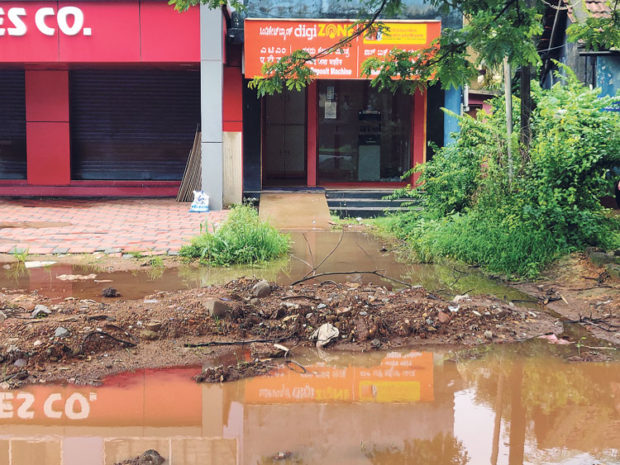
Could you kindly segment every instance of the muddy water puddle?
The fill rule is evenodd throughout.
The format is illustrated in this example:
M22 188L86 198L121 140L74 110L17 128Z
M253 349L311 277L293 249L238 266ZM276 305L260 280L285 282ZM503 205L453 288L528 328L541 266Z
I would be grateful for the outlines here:
M224 283L242 276L255 277L274 281L281 285L287 285L304 277L316 267L315 273L336 273L317 278L322 280L383 283L390 286L399 287L401 283L362 272L377 271L386 276L415 285L421 285L427 289L452 294L465 293L497 295L501 298L528 300L527 296L509 287L487 278L472 269L420 264L407 264L398 260L394 253L385 249L381 241L369 235L358 232L308 232L290 234L293 242L290 256L270 264L258 267L237 266L218 268L190 265L182 265L177 268L168 268L152 266L147 258L134 259L147 266L137 271L108 272L94 261L87 266L62 264L32 268L15 265L0 270L0 289L21 289L27 292L36 291L48 297L64 298L69 297L101 300L102 289L114 287L124 299L136 299L160 291L171 291ZM62 280L69 275L91 276L91 279Z
M190 378L200 372L200 367L142 371L109 377L101 387L61 386L29 386L17 391L0 391L0 463L10 465L67 465L74 464L113 465L154 448L173 465L234 464L383 464L387 465L418 464L620 464L620 364L567 363L545 351L535 357L511 348L497 348L478 358L445 352L420 352L413 350L386 353L356 354L330 353L321 357L312 352L296 355L307 371L304 375L283 367L266 376L225 384L197 384Z

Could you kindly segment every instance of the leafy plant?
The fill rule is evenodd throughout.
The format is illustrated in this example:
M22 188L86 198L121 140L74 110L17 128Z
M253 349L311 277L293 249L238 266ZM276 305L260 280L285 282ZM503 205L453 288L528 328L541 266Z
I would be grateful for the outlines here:
M522 157L515 156L512 181L509 175L506 138L501 101L496 102L493 114L480 113L476 119L466 116L460 117L461 131L455 144L441 149L431 161L422 166L418 186L394 193L421 199L426 207L423 211L412 210L389 219L385 227L405 239L421 260L432 261L440 257L448 257L484 266L491 271L516 276L535 277L542 267L560 255L589 246L617 247L620 242L618 219L606 213L599 200L606 193L607 185L605 175L612 166L620 164L620 115L601 110L619 101L620 97L598 97L600 90L591 90L582 85L569 70L563 70L569 77L549 90L534 88L535 109L532 115L532 139L529 152L522 148ZM519 152L517 141L512 139L515 154Z
M15 249L12 253L12 254L16 260L20 263L25 263L27 260L29 256L29 250L27 249Z
M234 207L225 222L212 233L208 231L193 239L190 245L184 246L179 253L183 256L190 258L197 258L206 263L219 266L237 264L250 264L269 261L284 255L289 250L290 240L288 236L281 233L274 227L265 222L261 221L256 210L249 206L242 205Z

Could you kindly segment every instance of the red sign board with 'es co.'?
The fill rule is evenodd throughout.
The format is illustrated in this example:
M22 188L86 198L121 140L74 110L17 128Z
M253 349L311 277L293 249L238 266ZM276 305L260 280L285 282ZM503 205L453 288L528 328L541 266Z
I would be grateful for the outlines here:
M59 1L7 1L0 2L0 62L28 63L71 62L90 63L99 62L198 62L200 58L199 39L199 11L195 8L181 15L165 2L158 2L146 0L73 2ZM184 47L178 48L177 43L183 43Z

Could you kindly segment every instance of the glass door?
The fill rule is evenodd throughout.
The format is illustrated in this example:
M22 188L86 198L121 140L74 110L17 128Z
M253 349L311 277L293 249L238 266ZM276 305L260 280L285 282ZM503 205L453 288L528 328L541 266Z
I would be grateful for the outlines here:
M411 131L412 97L398 93L380 92L370 86L369 81L327 81L318 82L319 105L318 112L318 169L319 183L348 183L401 182L401 176L411 167Z

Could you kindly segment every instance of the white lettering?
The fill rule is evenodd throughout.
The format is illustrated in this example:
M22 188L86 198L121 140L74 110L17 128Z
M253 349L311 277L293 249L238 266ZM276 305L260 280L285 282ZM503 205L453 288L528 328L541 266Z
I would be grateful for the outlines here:
M17 412L17 416L22 419L30 419L34 418L34 412L30 410L35 400L34 394L26 393L20 393L15 397L18 399L24 399L24 401L18 409Z
M54 12L53 8L49 7L45 7L38 10L35 15L35 23L39 31L45 35L49 36L53 36L55 33L55 28L48 27L44 19L49 16L54 16Z
M49 418L58 419L62 417L62 411L57 411L53 409L53 404L54 402L62 400L61 394L55 393L49 396L46 400L44 404L44 412L45 416Z
M7 29L9 36L23 36L27 33L27 28L25 24L20 17L26 15L26 11L25 8L12 8L8 10L8 19L13 23L13 27Z
M65 406L65 413L67 417L72 420L78 420L88 418L90 411L90 406L87 399L83 395L78 393L73 393L67 400ZM76 413L75 404L79 403L80 407L80 411Z
M13 393L9 392L0 392L0 419L11 419L13 416L13 404L12 406Z
M63 7L58 10L57 18L57 22L60 30L65 34L69 36L74 36L78 34L81 30L84 24L84 17L83 13L79 8L71 6L66 6L68 7ZM68 16L73 16L73 25L70 27L67 20Z

